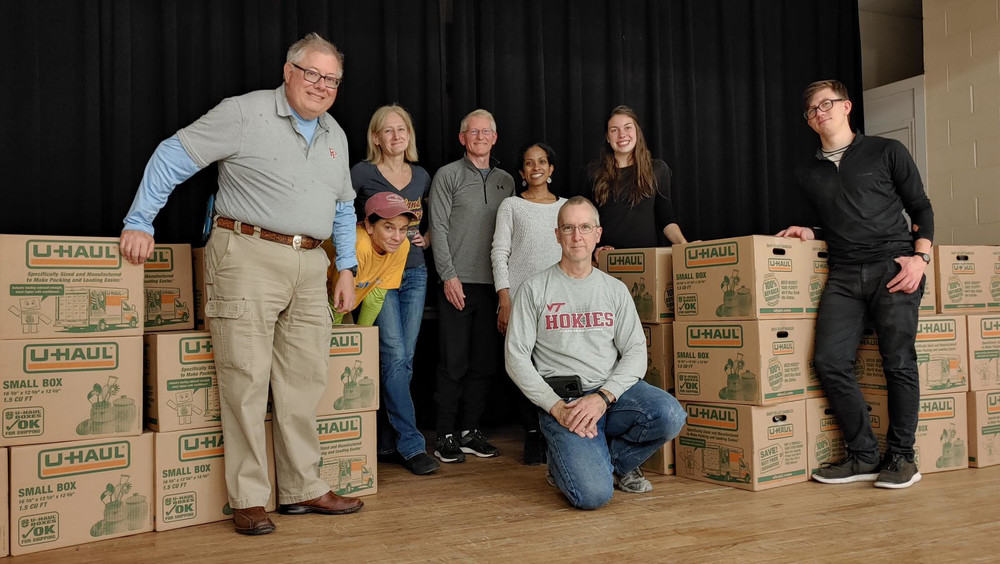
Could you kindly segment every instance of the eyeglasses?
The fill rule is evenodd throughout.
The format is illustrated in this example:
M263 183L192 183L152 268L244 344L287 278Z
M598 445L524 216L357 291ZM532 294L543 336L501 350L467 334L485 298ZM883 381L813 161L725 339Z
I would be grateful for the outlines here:
M572 235L575 231L579 231L580 234L585 235L592 233L596 227L596 226L588 224L584 224L580 225L563 225L559 226L559 231L564 235Z
M810 107L803 113L803 117L807 120L812 119L816 114L818 110L829 111L833 106L833 102L839 102L846 101L846 99L841 99L827 99L822 101L816 106Z
M483 129L470 129L465 132L467 135L474 136L479 136L480 134L483 136L490 136L494 131L488 127Z
M323 75L313 70L304 68L294 63L290 63L295 67L302 71L304 79L308 82L313 84L318 83L320 79L323 79L327 89L334 90L340 86L342 82L341 78L330 75Z

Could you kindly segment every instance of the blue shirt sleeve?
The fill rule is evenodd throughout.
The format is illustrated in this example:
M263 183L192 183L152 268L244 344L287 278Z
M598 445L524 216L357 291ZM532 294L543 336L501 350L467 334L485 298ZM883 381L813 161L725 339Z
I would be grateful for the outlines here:
M332 242L336 250L336 257L335 264L338 271L349 269L358 265L356 254L356 218L353 201L338 201L333 226L333 233Z
M193 176L200 169L183 147L176 134L159 144L147 164L136 195L124 221L124 229L143 231L151 235L155 232L151 223L161 209L176 186Z

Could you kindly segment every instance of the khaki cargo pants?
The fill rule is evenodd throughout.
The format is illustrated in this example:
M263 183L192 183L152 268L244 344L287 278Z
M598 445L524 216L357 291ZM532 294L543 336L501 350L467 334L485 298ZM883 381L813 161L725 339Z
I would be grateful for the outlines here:
M219 385L225 452L225 473L230 504L234 509L266 505L270 497L264 421L269 388L272 394L274 451L279 504L290 504L319 497L331 489L318 475L319 445L314 411L327 383L331 321L327 299L326 278L329 261L323 248L295 251L293 247L222 229L213 229L205 251L207 296L206 307Z

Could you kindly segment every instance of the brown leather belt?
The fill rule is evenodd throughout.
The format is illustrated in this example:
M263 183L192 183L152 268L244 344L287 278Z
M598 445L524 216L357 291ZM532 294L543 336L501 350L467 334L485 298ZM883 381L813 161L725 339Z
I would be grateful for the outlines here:
M261 239L290 246L297 250L303 249L310 250L320 246L323 241L304 235L288 235L275 232L245 223L239 222L239 232L245 235L253 236L257 236ZM237 231L237 221L229 218L218 216L215 221L215 225L221 228L234 231Z

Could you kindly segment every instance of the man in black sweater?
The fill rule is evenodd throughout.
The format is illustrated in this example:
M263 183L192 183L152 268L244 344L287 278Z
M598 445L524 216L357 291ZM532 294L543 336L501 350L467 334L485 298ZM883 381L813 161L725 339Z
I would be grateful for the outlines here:
M821 300L816 327L815 366L826 395L844 433L847 457L814 471L812 479L825 483L875 482L875 487L907 488L922 478L914 461L915 432L918 420L919 386L915 347L918 310L933 239L933 212L914 163L906 148L896 140L865 136L851 129L849 120L852 104L843 83L828 79L811 84L804 92L804 116L811 128L819 134L821 145L816 154L796 170L797 180L818 213L822 228L791 226L777 235L811 240L822 234L828 243L830 272ZM880 462L878 445L853 368L856 350L867 322L876 330L887 383L890 422L885 453ZM904 210L912 220L911 228L903 214Z

